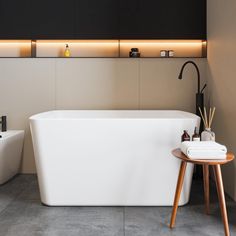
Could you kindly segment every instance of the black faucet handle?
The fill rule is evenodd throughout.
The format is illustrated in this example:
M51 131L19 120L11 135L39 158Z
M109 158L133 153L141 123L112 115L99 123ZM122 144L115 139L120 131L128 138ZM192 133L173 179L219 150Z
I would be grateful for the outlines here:
M2 130L0 131L5 132L7 131L7 116L3 116L1 118Z
M202 94L204 90L207 86L206 82L201 90L201 92Z

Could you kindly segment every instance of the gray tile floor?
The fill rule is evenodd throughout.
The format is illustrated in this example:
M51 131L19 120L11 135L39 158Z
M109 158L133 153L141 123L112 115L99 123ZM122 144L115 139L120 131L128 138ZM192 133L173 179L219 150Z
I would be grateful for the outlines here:
M202 186L200 182L194 182L192 188L190 203L186 206L179 208L175 229L171 231L168 227L171 211L171 207L48 207L41 205L39 195L37 180L36 175L19 175L4 185L0 187L0 236L97 236L178 236L215 236L224 235L223 227L221 220L215 188L211 188L211 216L204 215L203 194ZM231 234L236 236L236 204L227 198L228 212Z

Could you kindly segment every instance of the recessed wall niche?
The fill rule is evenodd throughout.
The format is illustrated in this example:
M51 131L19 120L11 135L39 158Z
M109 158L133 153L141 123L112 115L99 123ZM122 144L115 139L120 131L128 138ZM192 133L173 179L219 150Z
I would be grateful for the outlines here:
M131 48L138 48L142 58L157 58L161 57L161 51L172 51L173 55L170 57L179 58L197 58L206 57L206 50L207 42L200 40L38 40L34 41L28 40L0 40L0 57L16 57L20 58L22 57L51 58L63 58L64 56L65 45L68 43L72 58L128 58Z
M4 57L23 58L27 58L31 57L31 40L0 40L0 57Z
M40 40L36 41L36 56L39 57L64 57L64 55L65 45L68 44L71 53L71 57L76 57L74 58L83 57L94 57L98 58L107 57L105 58L114 57L119 57L119 45L118 40L70 40L66 41L62 40Z
M206 41L196 40L121 40L120 43L120 57L129 57L129 52L131 48L138 48L141 53L141 57L148 58L156 58L161 57L159 53L163 50L168 51L173 51L173 57L183 58L186 57L205 57L206 52L205 51L206 45Z

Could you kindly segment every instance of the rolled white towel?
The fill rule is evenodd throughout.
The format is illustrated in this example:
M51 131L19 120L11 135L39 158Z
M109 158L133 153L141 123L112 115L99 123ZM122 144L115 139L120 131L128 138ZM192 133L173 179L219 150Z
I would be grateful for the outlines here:
M191 159L226 159L227 148L225 146L215 142L214 141L210 141L196 142L184 141L186 142L182 142L180 148L183 153Z

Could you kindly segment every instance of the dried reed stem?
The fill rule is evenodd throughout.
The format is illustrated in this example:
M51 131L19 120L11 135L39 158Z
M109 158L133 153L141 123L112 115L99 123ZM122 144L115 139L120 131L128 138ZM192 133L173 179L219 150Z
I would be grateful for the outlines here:
M208 122L209 128L211 128L210 122L212 113L212 110L210 106L209 113L209 117L208 115L209 119L208 117L209 124Z
M208 119L206 109L204 106L204 116L206 124L206 128L209 128Z
M199 110L203 121L205 128L206 126L206 122L204 118L203 114L200 107L199 106Z
M213 109L213 112L212 112L210 120L210 124L209 124L211 128L211 125L214 117L215 111L215 106Z

